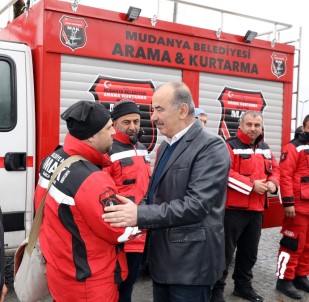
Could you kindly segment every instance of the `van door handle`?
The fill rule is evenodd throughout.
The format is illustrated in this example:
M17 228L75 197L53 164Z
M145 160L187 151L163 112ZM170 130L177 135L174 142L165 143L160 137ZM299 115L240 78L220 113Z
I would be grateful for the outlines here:
M25 171L26 169L26 157L27 159L26 153L20 152L9 152L5 154L4 161L4 166L7 171Z

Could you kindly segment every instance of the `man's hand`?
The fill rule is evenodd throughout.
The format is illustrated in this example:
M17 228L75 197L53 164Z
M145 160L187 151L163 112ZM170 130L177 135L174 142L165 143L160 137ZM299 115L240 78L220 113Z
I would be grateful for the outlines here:
M290 206L288 207L284 207L284 212L286 217L289 218L294 218L295 216L295 208L294 206Z
M108 206L104 208L105 214L102 215L102 218L113 227L121 227L136 226L137 224L137 205L133 202L127 198L119 195L116 195L117 199L123 204Z
M268 191L268 187L266 181L265 183L266 179L261 179L259 180L255 180L254 182L253 191L254 191L259 194L263 194Z
M275 184L271 181L267 181L268 192L273 193L275 192L277 188Z

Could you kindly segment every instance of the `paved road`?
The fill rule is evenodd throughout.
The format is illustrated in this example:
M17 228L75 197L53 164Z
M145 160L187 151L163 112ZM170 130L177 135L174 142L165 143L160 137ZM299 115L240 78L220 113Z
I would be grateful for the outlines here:
M278 248L278 243L281 237L279 233L280 229L278 228L274 228L270 229L265 229L262 231L262 235L257 262L254 269L254 279L253 286L260 295L264 297L264 302L294 302L299 300L291 299L281 294L275 290L276 276L275 277L276 264L276 260ZM149 278L145 277L140 277L134 289L132 302L152 302L152 284ZM247 301L233 295L233 283L229 276L225 293L226 302L240 302ZM18 300L14 294L13 290L10 290L7 296L6 302L18 302ZM301 302L309 302L309 295L307 292L302 299ZM50 297L44 300L44 302L48 302L52 301Z

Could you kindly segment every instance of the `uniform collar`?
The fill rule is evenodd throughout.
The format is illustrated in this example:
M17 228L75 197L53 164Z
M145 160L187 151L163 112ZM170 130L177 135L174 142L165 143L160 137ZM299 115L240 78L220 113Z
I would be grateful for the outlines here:
M80 155L82 156L94 164L99 166L101 167L105 167L111 165L112 163L107 155L101 153L93 147L74 137L70 134L68 133L65 138L63 149L67 153L71 156L74 155Z
M236 134L236 135L238 139L239 139L244 143L248 145L251 145L251 139L249 135L244 133L239 127ZM253 146L257 146L263 139L264 138L262 132L256 139L253 145Z
M113 138L114 139L124 144L132 144L132 143L129 136L128 135L121 132L116 129L115 128L116 133Z

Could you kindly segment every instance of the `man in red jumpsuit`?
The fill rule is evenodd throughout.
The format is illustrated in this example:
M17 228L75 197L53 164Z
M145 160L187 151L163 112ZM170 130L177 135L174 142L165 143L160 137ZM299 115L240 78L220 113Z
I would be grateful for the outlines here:
M309 274L309 115L307 115L303 121L302 132L298 133L293 140L283 147L280 162L280 186L281 198L285 216L282 227L281 232L283 236L280 242L277 267L277 276L278 278L276 286L277 290L294 299L302 299L302 294L298 289L309 292L309 282L307 277Z
M113 125L116 131L112 149L109 153L112 164L108 170L114 180L120 194L130 199L138 205L144 197L148 189L149 180L151 171L150 168L150 159L147 151L144 145L137 140L143 135L140 127L141 119L141 113L138 106L131 100L122 100L116 103L111 114L113 121ZM131 302L131 298L134 284L138 276L144 249L146 234L126 243L124 247L126 254L128 266L128 277L119 285L119 302Z
M252 270L257 259L258 248L261 232L263 216L263 212L267 204L267 192L275 193L279 184L279 169L276 160L269 147L264 141L262 132L263 126L263 118L260 112L254 111L247 111L241 116L239 128L235 136L228 139L227 144L229 150L231 159L231 167L229 173L225 216L224 220L225 242L225 252L226 268L221 279L218 280L213 288L211 302L224 302L224 294L225 281L228 274L228 268L231 264L233 255L236 249L235 265L232 277L234 280L234 290L233 294L247 300L254 302L262 302L264 299L256 293L252 286L253 275Z
M80 155L89 160L75 162L61 171L53 183L46 197L43 220L39 238L42 251L46 260L47 280L50 293L56 302L80 301L94 302L101 301L118 302L118 284L127 277L127 265L122 243L131 236L136 234L139 230L131 228L113 228L101 218L105 207L111 203L117 203L115 196L117 189L113 180L104 168L112 163L103 155L110 150L115 132L109 112L103 105L92 101L79 101L71 106L60 116L66 121L69 132L65 139L63 147L59 148L44 159L40 168L40 175L35 194L35 205L37 209L47 188L51 176L60 163L67 158L74 155Z

